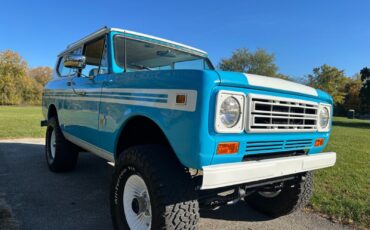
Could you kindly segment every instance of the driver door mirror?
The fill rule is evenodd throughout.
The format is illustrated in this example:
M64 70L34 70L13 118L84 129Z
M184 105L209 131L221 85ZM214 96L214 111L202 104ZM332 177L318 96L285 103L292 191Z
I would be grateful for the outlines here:
M79 69L84 69L86 65L86 57L82 55L71 54L64 56L64 66L68 68Z

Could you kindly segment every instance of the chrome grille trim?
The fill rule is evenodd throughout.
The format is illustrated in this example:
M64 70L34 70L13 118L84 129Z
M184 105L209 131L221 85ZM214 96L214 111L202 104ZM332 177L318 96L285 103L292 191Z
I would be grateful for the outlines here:
M249 94L247 101L248 105L247 119L246 132L310 132L317 131L317 125L319 104L315 102L279 97L255 94Z

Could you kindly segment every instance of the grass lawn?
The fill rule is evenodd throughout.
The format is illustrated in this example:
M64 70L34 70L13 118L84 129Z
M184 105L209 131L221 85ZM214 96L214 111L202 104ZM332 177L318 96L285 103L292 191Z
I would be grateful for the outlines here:
M337 152L337 163L335 167L317 171L315 174L315 192L311 204L312 209L319 212L348 223L355 222L360 226L370 228L370 121L352 120L338 117L334 119L334 126L330 141L326 151L333 151ZM41 107L20 107L0 106L0 139L9 138L32 137L44 137L45 128L40 128L40 122L43 118L41 112Z
M43 118L41 108L41 106L24 107L12 106L0 106L0 139L6 139L28 137L44 137L45 128L40 127L40 122Z
M315 191L313 199L311 201L312 208L315 210L340 220L345 223L355 222L362 227L370 228L370 122L359 120L352 120L345 118L341 118L335 117L332 135L326 150L337 152L337 162L335 166L329 169L320 170L315 173Z

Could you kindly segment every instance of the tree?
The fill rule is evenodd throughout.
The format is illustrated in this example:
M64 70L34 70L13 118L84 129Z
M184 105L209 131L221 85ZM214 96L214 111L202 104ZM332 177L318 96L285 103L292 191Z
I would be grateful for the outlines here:
M313 74L307 75L308 85L317 88L327 92L333 97L334 103L336 105L340 105L344 102L346 95L346 91L345 87L348 82L348 78L344 75L344 71L325 64L321 66L313 69Z
M26 104L41 104L42 89L43 83L44 85L49 74L49 70L46 67L36 68L31 72L34 77L30 77L28 74L26 61L17 53L9 50L5 50L7 51L0 52L0 105L17 105L25 103Z
M261 49L256 50L254 53L250 52L247 48L241 48L233 52L231 57L229 58L222 59L219 65L219 68L226 71L232 71L249 73L274 77L277 75L277 67L274 62L275 58L273 54L268 54L265 50Z
M356 74L354 77L350 78L345 86L345 92L348 94L346 94L343 106L345 110L354 109L355 111L359 111L361 107L360 91L362 84L362 83L359 76Z
M21 86L22 81L26 76L27 64L19 54L9 50L0 52L0 102L1 105L11 105L20 104L22 101L22 84Z
M366 67L360 71L362 86L360 90L361 105L362 109L361 107L363 113L369 113L370 111L370 69Z
M25 76L26 74L27 66L27 62L16 52L10 51L12 50L6 50L2 52L0 52L0 77L4 76L9 75L15 78L21 78Z
M21 93L19 89L20 88L16 81L13 77L8 74L6 75L0 76L0 105L15 105L20 104L22 100Z
M33 68L29 69L28 74L30 77L35 79L36 81L37 82L43 86L45 86L48 81L51 80L52 76L52 72L53 70L49 67L35 67L37 68Z

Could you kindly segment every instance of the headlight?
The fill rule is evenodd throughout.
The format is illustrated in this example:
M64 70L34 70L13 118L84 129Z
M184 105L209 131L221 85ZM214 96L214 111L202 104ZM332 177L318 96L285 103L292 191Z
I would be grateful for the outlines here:
M319 108L318 125L318 130L322 132L326 132L329 131L331 112L331 107L330 105L326 105L320 104Z
M229 96L222 102L220 110L220 117L221 121L227 128L231 128L235 126L239 120L240 118L241 112L241 108L239 102L233 96Z
M241 93L229 91L220 91L217 96L215 125L215 128L218 133L239 133L243 131L243 117L244 109L245 95Z
M321 128L326 128L329 122L329 112L328 108L324 107L323 107L320 112L319 119L319 124Z

